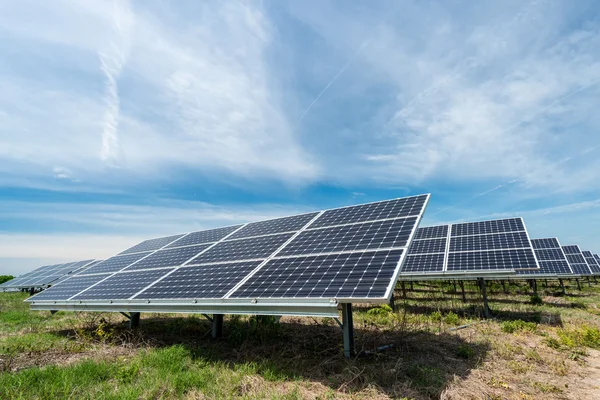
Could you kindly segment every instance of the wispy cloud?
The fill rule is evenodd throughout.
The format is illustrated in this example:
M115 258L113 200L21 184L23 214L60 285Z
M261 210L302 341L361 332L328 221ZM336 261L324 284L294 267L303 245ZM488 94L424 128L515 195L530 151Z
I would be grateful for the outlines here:
M117 80L125 64L130 49L131 35L135 20L130 8L129 0L113 0L114 26L114 37L110 42L108 47L98 53L101 64L101 68L106 77L105 88L105 99L107 108L105 113L103 130L102 135L102 146L100 155L103 160L113 164L117 162L119 155L119 146L118 133L120 100L119 99Z

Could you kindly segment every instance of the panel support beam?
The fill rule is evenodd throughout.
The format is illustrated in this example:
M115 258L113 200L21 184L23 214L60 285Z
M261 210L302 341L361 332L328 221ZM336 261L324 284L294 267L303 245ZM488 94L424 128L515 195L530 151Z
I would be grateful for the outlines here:
M350 358L355 355L354 336L354 332L352 310L352 303L342 303L342 316L343 330L344 350L344 354L346 358Z
M465 292L464 281L460 280L459 283L460 289L461 287L462 301L466 303L466 296Z
M224 315L222 314L213 314L212 323L212 327L211 332L212 338L218 338L222 337L223 333L223 325Z
M578 290L581 291L581 287L580 284L579 279L576 278L575 280L576 280Z
M491 316L491 311L488 304L487 292L486 283L484 279L485 278L478 278L478 281L480 288L483 300L483 314L484 318L490 318Z
M560 282L561 289L563 296L566 295L566 291L565 286L563 280L564 279L559 279L559 284Z
M129 327L132 329L136 329L138 328L140 323L140 319L141 313L137 312L131 312L130 314L130 318Z

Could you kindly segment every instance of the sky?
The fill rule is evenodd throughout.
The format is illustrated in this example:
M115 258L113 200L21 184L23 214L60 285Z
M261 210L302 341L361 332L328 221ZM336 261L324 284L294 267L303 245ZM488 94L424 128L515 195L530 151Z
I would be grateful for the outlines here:
M558 237L562 242L600 253L600 7L596 0L408 1L158 1L55 0L51 1L0 1L0 274L20 274L48 263L108 257L144 239L315 210L426 193L433 194L421 225L523 216L531 237Z

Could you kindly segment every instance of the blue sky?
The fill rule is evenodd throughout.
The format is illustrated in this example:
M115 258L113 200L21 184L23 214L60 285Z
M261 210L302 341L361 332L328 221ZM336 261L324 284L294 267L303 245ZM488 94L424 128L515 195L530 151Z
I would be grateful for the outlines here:
M599 252L600 202L600 7L596 1L348 1L59 1L45 2L21 0L0 4L0 273L19 274L47 262L108 257L141 239L312 210L429 192L433 194L423 225L520 215L524 217L532 237L558 236L561 241Z

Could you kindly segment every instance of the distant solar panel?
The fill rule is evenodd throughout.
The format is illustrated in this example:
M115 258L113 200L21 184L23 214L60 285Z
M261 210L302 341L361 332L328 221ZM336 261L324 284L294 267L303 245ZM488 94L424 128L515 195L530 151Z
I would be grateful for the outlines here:
M536 271L517 271L517 274L521 277L528 275L535 277L546 276L551 276L553 277L571 275L573 274L566 257L557 238L543 238L541 239L532 239L531 242L534 248L540 267L540 269Z
M582 251L582 255L583 255L592 273L596 274L600 274L600 265L592 253L593 252L587 251Z
M369 302L383 302L389 299L405 254L429 199L429 194L286 217L212 230L172 236L145 241L76 275L30 299L36 309L54 309L62 306L70 309L85 308L84 304L103 304L104 310L111 304L139 304L145 311L157 304L169 304L169 311L207 307L222 307L234 303L246 307L264 307L272 299L286 299L286 303L276 302L270 310L289 312L290 306L297 314L309 314L317 305L333 310L336 301ZM60 299L64 304L44 304L45 301ZM174 306L168 301L177 301Z
M84 260L82 261L72 262L60 264L56 264L44 266L23 275L5 283L5 287L20 288L42 288L50 285L73 273L75 271L93 262L93 260Z
M569 245L565 246L561 246L566 256L570 266L574 274L579 275L585 276L593 274L585 259L578 245Z
M484 274L494 273L506 275L513 271L522 269L537 270L538 266L531 242L522 219L518 218L465 223L419 228L411 245L404 265L400 274L417 278L444 275L473 274L477 273Z

